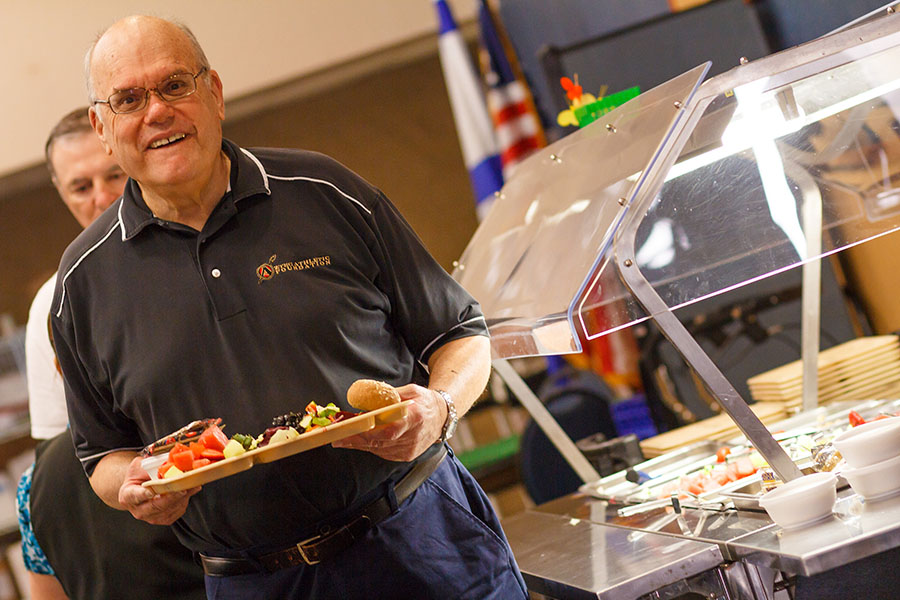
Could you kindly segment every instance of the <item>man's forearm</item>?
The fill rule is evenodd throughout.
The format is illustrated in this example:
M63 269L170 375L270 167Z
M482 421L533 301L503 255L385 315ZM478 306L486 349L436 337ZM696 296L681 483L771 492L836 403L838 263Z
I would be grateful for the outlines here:
M124 483L128 466L137 454L129 451L120 451L108 454L101 459L90 478L90 483L94 491L103 502L112 507L119 510L126 510L119 502L119 491Z
M484 336L472 336L451 341L442 346L433 353L429 361L429 388L444 390L452 396L459 417L465 414L482 394L487 384L491 370L491 360L490 339Z

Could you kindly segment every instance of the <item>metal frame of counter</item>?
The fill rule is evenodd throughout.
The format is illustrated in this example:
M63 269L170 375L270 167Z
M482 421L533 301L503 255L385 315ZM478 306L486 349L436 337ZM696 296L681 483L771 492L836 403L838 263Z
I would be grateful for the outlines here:
M647 594L737 564L742 569L713 576L720 581L721 594L713 589L708 598L773 598L779 573L812 577L900 546L900 494L874 501L865 501L848 488L841 491L830 518L803 528L785 530L775 525L764 512L685 508L679 516L662 506L623 518L608 502L580 493L570 494L504 521L503 526L531 590L560 599L600 598L606 600L630 600L651 596ZM736 576L745 581L736 583L723 580Z

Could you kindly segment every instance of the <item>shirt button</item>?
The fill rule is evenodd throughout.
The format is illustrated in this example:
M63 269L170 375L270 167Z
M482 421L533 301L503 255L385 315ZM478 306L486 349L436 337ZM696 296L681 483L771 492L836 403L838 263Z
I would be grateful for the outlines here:
M212 268L211 274L213 278L218 278L221 276L221 272L218 268L214 268L213 270Z

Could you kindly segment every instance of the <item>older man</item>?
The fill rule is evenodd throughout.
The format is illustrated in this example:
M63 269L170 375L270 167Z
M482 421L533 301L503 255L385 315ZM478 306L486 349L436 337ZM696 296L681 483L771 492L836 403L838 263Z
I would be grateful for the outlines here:
M44 285L33 300L26 329L27 376L32 437L40 441L35 464L23 476L17 498L26 568L29 574L30 597L34 600L91 600L118 596L123 588L140 579L141 585L129 592L129 598L155 600L172 592L180 598L204 598L202 572L168 528L150 526L106 506L94 494L75 455L67 425L65 395L47 328L55 276ZM127 178L114 159L105 152L89 123L87 106L65 115L49 134L44 151L53 184L67 207L81 226L86 227L121 195Z
M444 445L456 422L482 392L490 371L488 334L478 304L437 265L385 195L332 160L311 152L264 149L248 151L222 138L223 86L194 37L184 26L141 15L115 23L99 38L87 56L92 123L103 144L131 178L120 203L101 217L66 250L53 303L53 328L65 377L76 448L95 490L106 502L152 523L173 523L183 543L202 555L209 598L494 598L525 598L524 584L496 518L482 490ZM310 400L346 406L345 391L359 377L388 381L412 404L406 418L383 428L271 463L183 492L157 496L141 485L147 478L135 451L198 417L221 417L234 432L262 432L276 415L302 409Z

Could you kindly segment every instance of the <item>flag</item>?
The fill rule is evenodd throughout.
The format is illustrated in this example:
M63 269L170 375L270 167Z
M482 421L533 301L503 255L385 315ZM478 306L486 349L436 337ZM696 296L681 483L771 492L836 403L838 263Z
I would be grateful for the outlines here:
M511 46L485 0L479 0L480 56L480 65L487 88L487 104L494 126L505 180L509 179L516 166L535 150L547 144L532 97L519 72Z
M481 83L464 39L458 29L452 14L445 0L433 0L437 12L439 24L439 54L465 165L468 169L476 200L476 210L480 217L484 215L495 194L503 185L502 167L491 119L488 113Z

